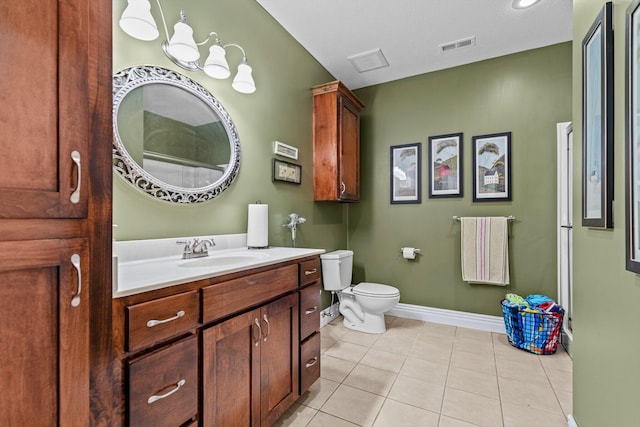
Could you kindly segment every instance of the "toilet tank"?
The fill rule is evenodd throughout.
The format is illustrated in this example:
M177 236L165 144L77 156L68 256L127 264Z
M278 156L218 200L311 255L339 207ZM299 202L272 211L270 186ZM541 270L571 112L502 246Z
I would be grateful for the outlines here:
M338 291L349 287L351 283L353 260L353 251L347 250L338 250L320 255L322 266L323 288L328 291Z

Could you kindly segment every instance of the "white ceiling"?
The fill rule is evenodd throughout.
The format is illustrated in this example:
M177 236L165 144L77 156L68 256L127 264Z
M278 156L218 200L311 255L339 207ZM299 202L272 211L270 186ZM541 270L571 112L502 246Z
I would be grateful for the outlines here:
M255 0L268 12L331 73L351 90L434 71L572 40L572 0L543 0L529 9L517 10L512 8L512 0ZM347 58L364 52L381 49L390 66L359 73ZM439 45L475 36L475 45L442 53Z

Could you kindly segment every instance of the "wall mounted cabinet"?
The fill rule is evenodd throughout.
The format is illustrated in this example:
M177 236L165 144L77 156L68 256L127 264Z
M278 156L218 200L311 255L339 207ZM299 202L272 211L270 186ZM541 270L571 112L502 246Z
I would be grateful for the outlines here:
M360 112L365 105L341 82L336 81L312 87L313 101L313 153L314 201L333 201L354 202L359 200L360 196Z

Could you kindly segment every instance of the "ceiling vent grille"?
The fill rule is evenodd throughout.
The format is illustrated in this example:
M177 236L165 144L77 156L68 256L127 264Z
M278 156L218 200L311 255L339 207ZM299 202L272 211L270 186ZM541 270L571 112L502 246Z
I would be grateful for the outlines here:
M440 51L443 53L450 52L459 49L467 47L474 46L476 42L475 36L450 42L439 45Z
M358 73L362 73L368 71L389 66L389 64L381 50L382 49L376 49L357 54L347 57L347 58L352 64Z

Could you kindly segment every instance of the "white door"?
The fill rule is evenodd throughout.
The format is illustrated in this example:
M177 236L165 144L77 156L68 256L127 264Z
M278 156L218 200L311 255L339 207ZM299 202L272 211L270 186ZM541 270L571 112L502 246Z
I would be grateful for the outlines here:
M565 310L562 339L562 343L570 355L573 340L571 320L572 316L572 220L573 211L572 207L573 187L572 177L573 173L573 134L571 122L557 123L558 161L557 159L558 183L557 217L558 231L558 302Z

